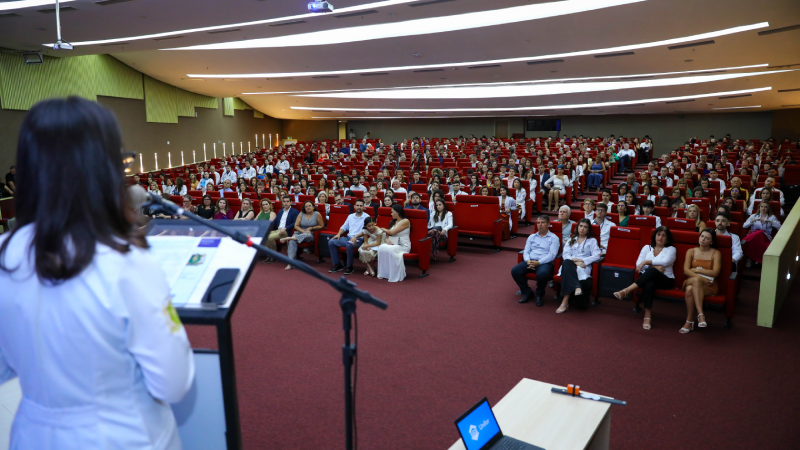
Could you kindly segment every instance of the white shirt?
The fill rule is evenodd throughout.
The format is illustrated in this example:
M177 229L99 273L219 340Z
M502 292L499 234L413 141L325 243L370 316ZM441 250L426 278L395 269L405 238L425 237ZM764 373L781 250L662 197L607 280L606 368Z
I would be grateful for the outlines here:
M162 185L162 193L172 195L174 195L175 189L175 187L173 186Z
M592 224L600 227L601 236L600 237L601 241L600 243L603 248L601 250L604 254L607 250L610 237L610 231L614 224L606 217L602 225L598 223L596 219L592 220Z
M179 449L181 445L174 416L169 404L178 402L191 387L194 379L194 359L184 328L174 317L167 280L157 261L145 250L132 247L128 253L122 254L98 243L94 260L82 273L70 280L54 286L43 286L36 276L35 265L28 247L33 237L33 225L26 225L16 234L7 249L4 262L19 269L11 273L0 271L0 377L0 384L19 375L23 396L12 427L11 447L42 450L68 450L106 448L152 450ZM9 235L2 235L0 241L5 241Z
M359 191L366 192L369 190L363 185L354 185L350 187L350 190L355 191Z
M764 189L763 187L755 190L755 191L750 197L751 203L751 207L754 202L755 198L760 200L760 192ZM776 189L773 186L773 196L776 191L780 194L780 202L781 206L785 206L785 197L780 190Z
M248 180L256 176L256 170L252 167L243 169L241 173L241 176Z
M405 188L399 187L396 189L393 188L393 192L398 193L407 193L407 190Z
M285 174L286 171L291 169L291 167L290 163L286 160L282 160L277 163L275 167L279 170L280 173Z
M732 234L727 230L723 235L731 237L732 243L732 258L734 262L738 262L743 256L743 251L741 245L741 241L738 235Z
M675 278L673 270L673 265L676 259L676 248L673 246L663 248L658 256L654 256L653 248L649 245L645 245L640 252L640 254L637 260L637 266L644 261L650 260L654 265L663 266L665 269L663 273L670 278ZM642 267L641 274L650 266L646 265Z
M172 195L178 195L183 196L187 195L187 186L185 185L181 187L180 191L177 190L177 187L174 187L173 192L174 190L174 194Z
M270 163L269 165L268 163L263 166L260 167L257 172L259 174L265 175L266 174L271 174L274 172L274 168Z
M448 211L445 216L441 221L436 221L434 215L435 214L431 214L429 219L428 228L432 228L436 226L442 227L442 231L446 232L452 228L453 224L452 213Z
M282 215L279 225L279 229L286 229L286 224L289 214L290 210L284 210L284 212Z
M586 266L585 268L577 267L578 280L585 280L591 277L592 271L592 264L598 261L602 258L600 249L595 238L586 239L580 244L577 239L570 247L569 242L569 238L564 244L562 254L564 261L576 258L582 259ZM561 276L562 265L557 276Z
M221 176L221 182L223 182L226 180L230 180L232 185L235 185L237 180L237 174L230 170L226 170Z

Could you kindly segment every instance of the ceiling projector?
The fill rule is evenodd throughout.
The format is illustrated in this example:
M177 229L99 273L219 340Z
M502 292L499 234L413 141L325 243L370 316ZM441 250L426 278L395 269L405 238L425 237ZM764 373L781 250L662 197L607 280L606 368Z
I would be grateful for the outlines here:
M314 1L309 3L308 4L308 10L312 13L328 13L334 11L334 7L329 2L325 1Z

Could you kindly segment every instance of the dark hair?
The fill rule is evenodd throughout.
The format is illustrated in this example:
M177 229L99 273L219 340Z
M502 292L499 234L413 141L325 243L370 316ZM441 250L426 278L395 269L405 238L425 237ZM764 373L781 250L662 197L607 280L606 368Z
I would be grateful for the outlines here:
M581 223L587 224L588 228L586 239L590 239L594 238L593 230L592 225L590 219L584 218L578 221L574 231L571 234L569 245L573 245L576 241L579 235L578 229Z
M401 219L400 220L406 219L406 214L404 209L402 205L398 203L399 204L393 204L391 208L399 215ZM392 219L389 224L389 228L391 228L395 225L397 221L396 219Z
M363 223L363 227L365 227L370 224L373 223L373 219L371 217L367 216L364 220Z
M289 199L291 202L292 198L292 197L288 195L285 195L281 197L281 200Z
M537 217L537 221L539 219L545 220L548 223L550 223L550 217L547 215L542 214Z
M665 196L667 195L659 197L659 198L656 205L660 205L666 198L668 206L670 204L670 200L669 196Z
M654 208L655 206L651 199L650 201L649 199L647 200L646 200L640 205L642 208L647 207Z
M442 221L445 217L448 211L447 210L445 199L441 198L437 199L434 203L434 220L437 221ZM441 214L438 210L438 203L440 202L443 204L444 208Z
M142 235L134 225L134 216L131 212L131 200L123 170L122 141L117 121L110 111L97 103L77 97L46 100L33 106L24 118L19 134L16 159L19 166L16 194L16 226L0 248L0 269L7 272L15 271L2 263L7 249L16 232L26 225L35 224L31 245L39 281L58 284L79 275L94 259L98 242L122 253L127 253L132 245L146 249L147 244ZM82 173L79 177L67 176L73 173Z
M715 218L721 216L723 217L730 222L730 215L726 212L717 212L715 216Z
M700 233L700 234L704 233L708 233L711 237L711 243L710 247L715 249L717 245L716 230L711 228L704 228Z
M311 201L305 201L301 209L304 214L305 212L305 207L307 204L311 204L312 206L312 211L316 211L316 205Z
M595 206L596 209L602 209L606 211L608 210L608 208L606 204L601 202L598 202Z
M673 246L673 238L671 232L668 227L662 225L662 226L656 228L652 233L650 246L655 249L656 243L656 237L659 232L665 232L666 236L666 240L665 247L669 247Z
M211 200L211 206L215 205L214 204L213 198L209 195L207 194L202 196L201 206L205 206L205 199L207 199Z
M363 204L364 204L364 203L363 199L360 198L356 200L355 203L356 204L360 202Z

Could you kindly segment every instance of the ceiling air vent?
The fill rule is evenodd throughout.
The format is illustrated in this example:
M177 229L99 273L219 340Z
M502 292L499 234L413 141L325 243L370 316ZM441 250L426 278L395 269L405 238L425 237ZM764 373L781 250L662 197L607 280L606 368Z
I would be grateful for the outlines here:
M646 104L644 103L638 103L640 104L635 104L621 105L616 106L620 108L629 107L642 106Z
M753 95L751 94L743 94L739 95L727 96L722 97L718 97L718 99L730 99L735 98L750 97Z
M440 68L438 69L425 69L415 70L412 72L417 73L436 72L440 72L445 70Z
M387 75L390 73L386 72L377 72L373 73L363 73L359 75L361 76L376 76Z
M70 6L66 6L68 7L60 7L60 12L66 12L79 10L75 8ZM44 13L56 13L56 8L53 8L49 9L37 10L37 12Z
M800 29L800 24L796 24L798 25L795 25L779 28L764 31L758 32L759 37L760 36L769 35L779 33Z
M529 65L535 65L544 64L557 63L564 62L564 60L562 59L549 59L551 60L546 60L530 61L526 63Z
M469 66L468 69L479 69L492 68L501 67L501 64L489 64L487 65L481 65L473 66Z
M715 40L707 40L705 41L697 42L671 46L668 47L668 50L672 50L679 49L688 48L707 45L715 44Z
M129 42L116 42L114 43L100 44L99 46L118 46L127 45L131 43Z
M315 79L319 79L336 78L341 78L337 75L322 75L318 76L312 76L311 78Z
M105 0L101 1L95 2L95 4L103 6L108 6L116 4L129 2L134 0Z
M273 27L277 27L293 25L304 23L307 21L303 20L295 20L293 21L282 22L280 23L268 24L267 26Z
M456 0L430 0L432 1L418 2L417 2L409 4L410 7L419 7L449 2Z
M777 92L781 93L784 92L789 92L800 91L800 88L794 88L792 89L788 89L778 90Z
M796 107L800 106L800 104L794 104L790 105L781 105L781 107Z
M15 17L20 17L20 15L15 13L4 13L0 14L0 19L10 18Z
M162 41L166 40L179 39L185 37L181 35L177 36L168 36L159 38L155 38L152 40L157 41Z
M694 99L690 99L688 100L684 100L672 101L664 102L667 104L686 103L689 102L693 102L696 100Z
M235 29L224 30L210 31L206 33L211 34L222 34L226 33L235 32L241 31L240 27Z
M345 14L337 15L334 17L340 18L344 18L355 17L373 14L378 13L378 11L376 10L368 10L366 11L361 11L350 13Z
M632 51L627 51L629 52L621 52L605 54L598 55L594 55L595 58L605 58L623 56L632 55L636 54Z

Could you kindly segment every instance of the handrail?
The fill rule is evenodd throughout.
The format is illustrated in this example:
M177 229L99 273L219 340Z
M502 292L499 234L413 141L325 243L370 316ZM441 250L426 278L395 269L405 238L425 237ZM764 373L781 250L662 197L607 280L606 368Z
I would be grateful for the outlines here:
M786 219L764 254L760 283L757 325L765 327L773 327L774 323L795 278L800 264L800 208L797 203L789 213Z

